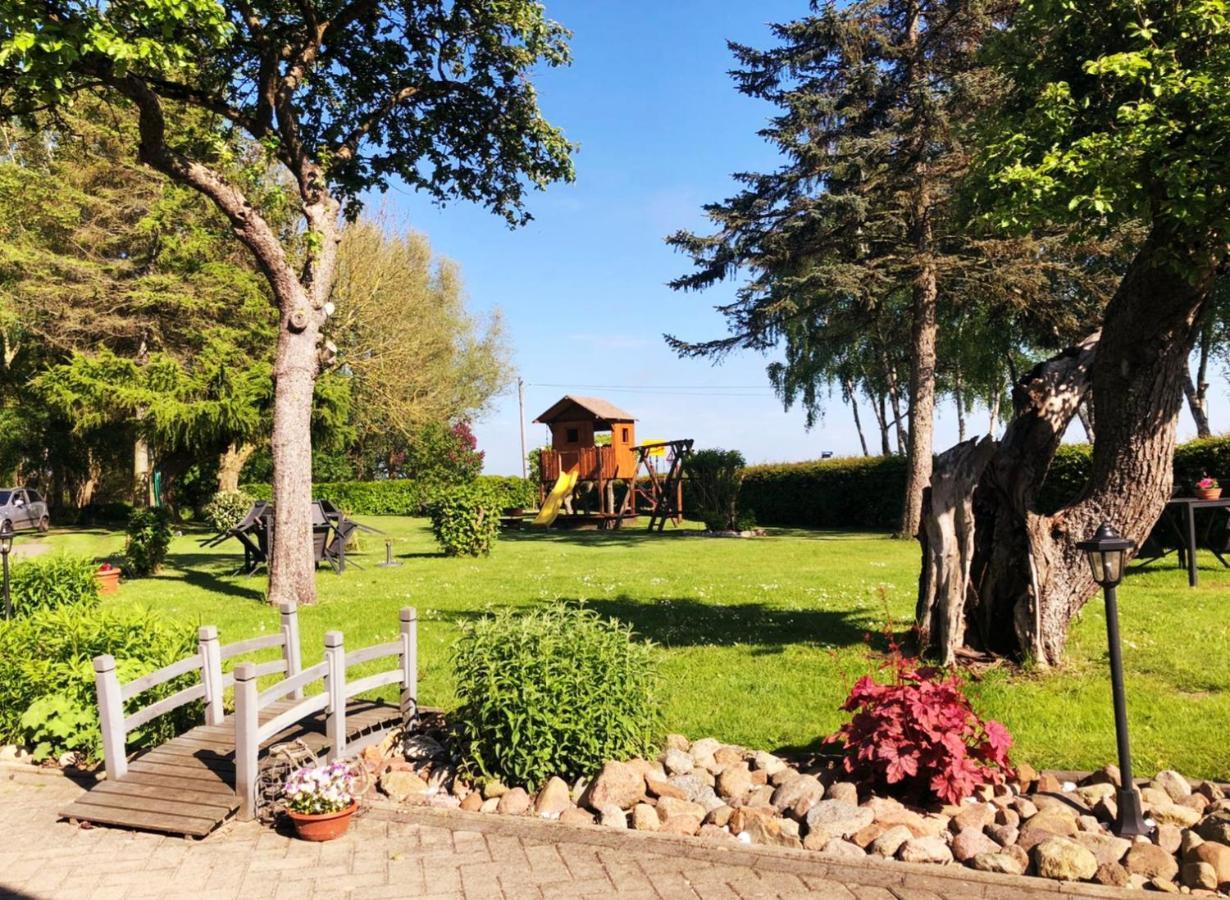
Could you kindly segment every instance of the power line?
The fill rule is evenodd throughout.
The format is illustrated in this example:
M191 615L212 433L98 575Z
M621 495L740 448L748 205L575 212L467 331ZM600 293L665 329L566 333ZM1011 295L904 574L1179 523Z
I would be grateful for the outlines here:
M769 386L759 385L755 386L745 385L614 385L563 383L527 383L526 386L531 387L592 389L647 393L684 391L702 393L740 392L736 396L753 396L774 389Z

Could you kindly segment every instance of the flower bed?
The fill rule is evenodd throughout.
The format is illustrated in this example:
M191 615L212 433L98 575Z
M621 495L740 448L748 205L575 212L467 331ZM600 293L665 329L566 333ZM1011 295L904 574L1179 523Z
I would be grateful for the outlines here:
M1162 772L1140 788L1146 813L1157 826L1151 838L1122 839L1112 835L1117 771L1111 766L1074 783L1024 767L1006 783L981 786L959 803L913 807L890 797L871 794L843 778L839 762L821 759L800 763L707 738L694 742L672 734L659 758L607 762L594 777L570 784L554 777L535 793L494 781L477 784L466 779L451 756L443 723L435 722L431 733L412 736L390 759L372 749L364 756L383 793L395 802L555 820L566 825L595 825L694 837L701 840L800 848L847 859L877 858L968 867L982 871L1160 890L1230 894L1230 802L1216 783L1190 780L1173 771Z

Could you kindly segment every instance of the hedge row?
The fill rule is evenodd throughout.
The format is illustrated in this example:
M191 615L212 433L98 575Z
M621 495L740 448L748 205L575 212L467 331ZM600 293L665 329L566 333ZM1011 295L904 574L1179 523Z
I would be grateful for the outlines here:
M748 466L740 497L741 509L753 511L759 524L808 527L892 529L899 526L906 475L905 459L894 457L851 457L797 463ZM1039 496L1040 509L1051 513L1076 497L1085 486L1090 470L1091 447L1086 444L1068 444L1060 446ZM1176 489L1189 494L1195 482L1206 474L1225 480L1230 489L1230 436L1190 441L1176 448L1174 464Z
M313 484L313 496L330 501L341 509L352 515L425 515L428 502L441 486L412 479L392 479L375 481L322 482ZM477 482L492 490L499 496L503 507L533 507L537 501L537 494L531 482L516 476L485 476L477 478ZM267 484L247 484L241 489L256 499L272 500L272 487Z

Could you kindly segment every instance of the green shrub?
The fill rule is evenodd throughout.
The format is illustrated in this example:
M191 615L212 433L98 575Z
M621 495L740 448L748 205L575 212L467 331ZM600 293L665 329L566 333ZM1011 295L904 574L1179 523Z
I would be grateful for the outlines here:
M434 495L448 488L448 484L435 484L415 479L390 479L375 481L322 482L313 483L313 497L329 500L350 515L424 516ZM532 507L538 502L534 483L526 479L512 476L480 476L473 482L490 490L500 509L511 507ZM246 484L242 490L254 499L272 500L272 490L269 484Z
M120 680L126 683L196 652L194 627L168 622L151 612L66 607L38 610L26 617L0 624L0 742L49 741L48 756L77 751L91 760L98 757L101 738L96 718L93 658L106 653L115 657ZM199 708L190 705L151 722L130 734L129 741L135 747L153 746L183 731L199 718ZM194 676L186 675L129 700L129 712L162 698L190 684ZM70 725L88 715L89 728ZM39 724L40 715L56 718L44 727Z
M694 511L710 531L738 530L743 523L739 513L740 492L746 463L742 454L736 450L707 449L693 453L686 462L686 471L695 504Z
M441 492L431 501L428 510L433 534L447 556L488 556L498 535L501 504L494 492L479 484L457 485Z
M130 515L127 526L127 540L125 550L125 574L132 577L143 577L157 573L165 559L171 536L167 511L160 508L136 508Z
M73 605L88 607L99 603L99 586L95 576L96 566L91 558L64 554L51 555L19 562L13 567L11 575L11 594L15 615L28 615L38 610Z
M607 761L649 753L659 735L661 717L655 690L656 675L650 645L635 640L630 628L581 607L558 605L532 612L506 611L465 624L453 652L459 706L450 717L469 764L476 774L535 789L554 774L570 780L595 772Z
M243 520L252 505L253 498L243 491L218 491L202 509L206 523L217 532L222 533L233 527Z

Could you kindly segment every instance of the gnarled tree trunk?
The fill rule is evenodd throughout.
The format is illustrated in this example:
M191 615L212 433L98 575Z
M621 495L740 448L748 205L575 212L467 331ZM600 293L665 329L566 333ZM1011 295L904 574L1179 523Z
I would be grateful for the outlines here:
M1033 369L1014 387L1014 416L974 491L975 550L966 591L964 643L991 652L1053 664L1061 659L1071 621L1096 589L1077 544L1106 520L1132 541L1143 542L1171 494L1175 434L1187 359L1220 257L1214 241L1190 242L1156 224L1107 307L1102 331ZM1080 496L1052 516L1038 512L1036 496L1064 432L1082 403L1091 398L1097 415L1090 481ZM956 650L953 630L938 644L938 631L928 628L929 649L946 659ZM938 552L954 552L928 547L924 564Z
M255 451L255 445L248 443L232 442L219 456L217 479L219 492L236 492L239 488L239 482L243 467Z

